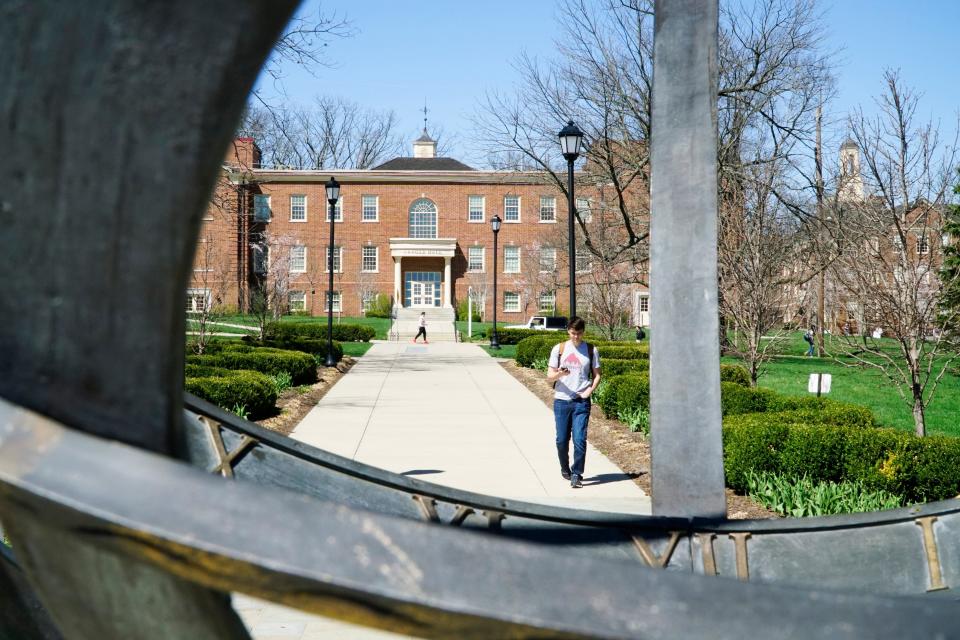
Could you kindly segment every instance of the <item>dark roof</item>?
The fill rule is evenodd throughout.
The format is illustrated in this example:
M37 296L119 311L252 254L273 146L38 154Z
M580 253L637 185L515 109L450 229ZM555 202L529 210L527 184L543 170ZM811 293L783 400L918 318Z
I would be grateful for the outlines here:
M422 135L414 142L435 142L428 134L426 129L424 129Z
M847 137L840 147L842 149L851 147L855 148L859 148L857 144L851 137Z
M403 157L399 157L393 159L373 168L373 170L406 170L429 171L473 171L474 169L455 159L442 157L425 158Z

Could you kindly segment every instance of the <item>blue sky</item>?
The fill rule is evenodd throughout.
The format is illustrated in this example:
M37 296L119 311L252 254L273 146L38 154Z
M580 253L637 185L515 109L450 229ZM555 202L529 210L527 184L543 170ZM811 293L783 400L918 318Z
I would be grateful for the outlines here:
M317 94L338 95L375 109L396 111L406 138L415 139L423 125L423 106L426 99L430 128L440 127L455 141L453 156L479 166L483 160L470 156L471 125L469 118L485 91L509 91L518 79L511 62L523 51L542 58L553 57L558 30L555 19L555 2L548 0L488 0L484 3L425 0L324 0L322 6L352 20L356 35L331 42L328 51L334 67L319 69L314 77L290 67L283 82L290 100L307 103ZM859 104L869 111L873 108L873 97L882 91L882 74L885 68L899 68L904 82L923 93L919 115L939 119L952 138L960 103L960 84L956 70L960 51L960 2L953 0L822 0L828 47L842 50L838 55L839 95L830 110L837 119ZM301 11L316 11L317 1L308 0Z

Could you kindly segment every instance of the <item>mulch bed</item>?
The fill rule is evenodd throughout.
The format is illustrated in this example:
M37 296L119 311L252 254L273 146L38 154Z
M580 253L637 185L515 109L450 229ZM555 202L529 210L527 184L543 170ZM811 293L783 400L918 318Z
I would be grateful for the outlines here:
M353 358L345 355L336 367L323 367L319 369L319 381L307 388L306 392L301 392L302 388L291 388L284 391L279 397L276 404L279 413L271 417L257 421L259 425L283 435L289 435L306 415L349 370L357 361Z
M630 431L629 427L619 421L606 417L600 407L595 404L592 409L587 440L624 472L634 477L634 481L647 495L652 495L650 471L650 452L649 443L643 434ZM553 403L553 390L542 372L518 366L514 360L500 361L502 367L551 408ZM728 488L726 492L728 519L767 519L781 517L760 505L747 496L737 495Z

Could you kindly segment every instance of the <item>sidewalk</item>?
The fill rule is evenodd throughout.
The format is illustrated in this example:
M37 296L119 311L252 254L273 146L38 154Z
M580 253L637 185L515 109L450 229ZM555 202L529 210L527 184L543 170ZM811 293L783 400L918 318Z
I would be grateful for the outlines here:
M486 494L560 506L650 514L650 500L638 486L589 444L583 489L573 489L561 478L555 449L552 411L477 346L460 343L419 344L384 342L375 344L298 425L291 437L323 449L376 466L435 483ZM256 639L288 638L301 640L355 638L384 640L401 636L353 627L241 596L235 603Z

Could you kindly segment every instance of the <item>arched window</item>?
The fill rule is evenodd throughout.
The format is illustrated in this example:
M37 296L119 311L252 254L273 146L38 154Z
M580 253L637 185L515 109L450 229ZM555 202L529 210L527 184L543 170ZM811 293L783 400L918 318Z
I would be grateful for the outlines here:
M420 198L412 203L409 210L409 237L414 238L437 238L437 207L431 200L424 198Z

